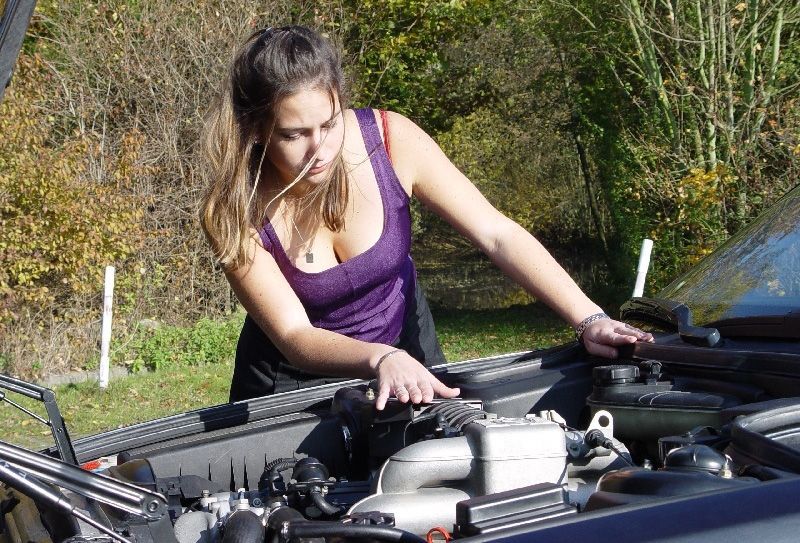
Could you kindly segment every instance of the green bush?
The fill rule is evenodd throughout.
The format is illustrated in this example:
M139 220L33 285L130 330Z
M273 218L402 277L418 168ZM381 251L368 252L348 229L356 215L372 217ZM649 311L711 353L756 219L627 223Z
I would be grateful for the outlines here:
M132 371L153 370L166 370L226 362L233 359L237 341L243 320L243 314L238 314L232 318L224 321L203 318L190 327L183 327L164 325L154 328L139 326L131 340L120 355Z

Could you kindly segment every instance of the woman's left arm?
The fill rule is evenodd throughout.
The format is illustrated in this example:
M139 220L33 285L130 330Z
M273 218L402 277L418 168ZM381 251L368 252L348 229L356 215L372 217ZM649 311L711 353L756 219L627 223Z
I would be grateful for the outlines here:
M406 190L417 196L424 205L439 215L486 254L495 264L536 298L546 303L575 329L588 317L602 312L601 308L590 300L543 246L530 233L494 208L470 181L449 160L432 138L410 120L398 114L390 114L389 122L393 164ZM587 350L593 354L613 358L617 356L616 346L634 342L638 340L652 341L652 336L612 319L599 319L590 323L583 332L582 338Z

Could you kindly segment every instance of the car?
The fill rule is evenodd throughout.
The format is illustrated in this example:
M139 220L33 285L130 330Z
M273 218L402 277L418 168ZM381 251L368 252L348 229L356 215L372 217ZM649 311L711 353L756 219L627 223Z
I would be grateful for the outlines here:
M580 343L443 365L431 370L448 385L461 388L461 398L414 406L390 400L384 410L376 411L374 383L352 380L200 409L72 441L52 390L7 376L0 376L0 402L10 409L17 394L42 403L54 445L38 452L0 441L0 541L77 542L123 541L191 543L350 540L397 541L663 541L796 540L800 525L800 185L752 223L653 298L635 297L621 307L621 319L655 333L656 342L627 345L613 361L588 355ZM4 87L23 35L13 31L0 36L0 84ZM27 22L34 3L19 0L4 20Z

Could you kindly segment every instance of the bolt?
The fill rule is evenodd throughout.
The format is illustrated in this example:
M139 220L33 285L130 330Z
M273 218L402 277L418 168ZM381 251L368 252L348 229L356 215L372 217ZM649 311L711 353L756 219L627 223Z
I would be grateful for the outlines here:
M150 501L147 505L147 511L151 513L155 513L159 509L159 505L157 501Z

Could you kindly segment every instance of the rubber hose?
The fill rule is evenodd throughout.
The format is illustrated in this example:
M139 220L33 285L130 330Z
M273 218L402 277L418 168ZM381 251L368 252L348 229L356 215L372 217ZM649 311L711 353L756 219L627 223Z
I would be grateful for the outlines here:
M268 472L270 479L274 479L279 473L286 469L293 468L297 464L297 460L289 458L281 458L278 460L284 460L281 462L270 462L271 466L264 467L264 471Z
M286 532L289 539L298 538L329 537L339 537L347 539L371 539L381 541L407 543L426 543L425 539L406 531L387 526L344 524L333 521L305 521L303 522L288 522Z
M297 510L287 505L284 505L271 510L267 519L267 536L265 540L270 543L280 543L281 539L280 534L283 523L289 521L304 521L305 517Z
M278 458L271 461L264 466L264 471L269 471L280 464L291 462L296 462L296 458L290 458Z
M251 511L242 510L244 511L237 511L230 515L224 527L224 535L222 539L222 543L247 543L260 542L264 541L264 527L259 517Z
M342 508L334 505L327 501L324 497L319 490L312 490L310 494L312 501L317 508L325 514L329 516L333 516L338 514L342 512Z
M460 431L468 424L476 420L487 418L487 413L481 409L470 405L457 402L444 402L429 409L430 413L443 415L449 425Z
M460 432L469 424L477 420L487 419L487 416L485 412L476 410L475 412L465 413L460 415L453 420L452 425L456 427Z

